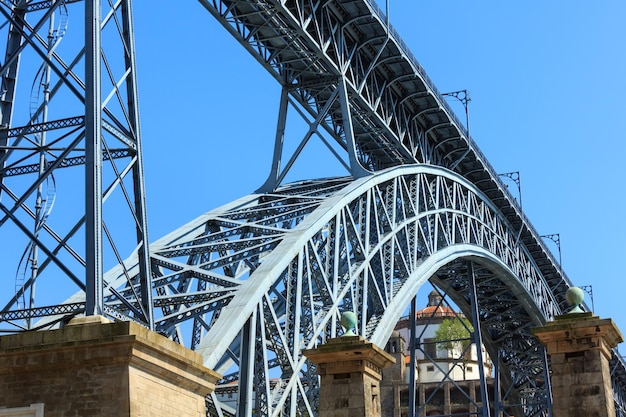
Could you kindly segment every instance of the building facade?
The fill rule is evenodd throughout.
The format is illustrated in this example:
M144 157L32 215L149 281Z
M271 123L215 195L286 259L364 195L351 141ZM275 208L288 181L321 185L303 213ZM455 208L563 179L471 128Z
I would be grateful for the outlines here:
M416 383L415 408L422 416L437 415L474 415L482 406L479 362L475 344L471 344L469 339L472 329L465 317L442 303L442 296L434 289L429 295L427 306L416 312L415 369ZM384 350L395 357L397 363L384 371L381 392L382 417L406 417L409 411L410 365L410 322L409 317L404 317L398 323ZM492 365L484 349L481 345L484 361L483 366L487 381L487 390L493 392ZM453 329L449 333L438 331L442 325ZM445 334L455 335L453 340L445 340ZM461 337L456 335L466 333Z

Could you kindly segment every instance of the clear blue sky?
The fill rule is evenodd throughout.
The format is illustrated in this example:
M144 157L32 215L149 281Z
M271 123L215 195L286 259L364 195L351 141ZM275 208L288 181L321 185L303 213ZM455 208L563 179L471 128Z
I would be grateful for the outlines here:
M626 101L626 2L619 0L591 2L573 1L444 1L390 0L390 20L442 93L466 88L471 93L470 120L472 135L498 173L520 171L523 209L540 234L560 234L564 269L575 285L593 285L596 315L613 318L626 334L626 313L622 309L626 286L621 262L626 261L626 225L624 173ZM151 237L153 241L207 211L253 191L263 183L270 166L280 87L197 2L135 2L136 43L138 48L139 84ZM324 161L311 153L308 168L315 172ZM463 119L463 107L452 103L459 116Z

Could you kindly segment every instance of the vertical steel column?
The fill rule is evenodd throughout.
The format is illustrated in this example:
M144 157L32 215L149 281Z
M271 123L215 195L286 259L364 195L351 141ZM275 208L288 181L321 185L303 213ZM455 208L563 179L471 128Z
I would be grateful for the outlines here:
M280 175L281 162L284 143L289 100L288 97L288 90L286 86L282 86L279 108L279 112L275 140L274 150L272 164L268 178L258 191L263 192L271 192L277 188Z
M416 358L416 307L416 303L417 293L411 301L410 308L410 316L409 320L410 332L410 341L409 346L410 358L409 381L409 406L408 417L415 417L415 402L416 380L415 370Z
M359 163L356 149L356 145L353 132L352 123L348 93L345 79L342 75L339 80L338 85L340 106L342 113L342 124L343 126L350 166L351 175L355 178L360 178L371 174Z
M21 9L12 11L13 22L10 23L4 62L2 67L0 93L0 169L6 165L5 156L7 153L6 148L9 144L6 130L10 128L12 120L17 78L19 69L19 62L21 55L19 52L22 42L22 37L23 23L25 20L25 10ZM2 183L4 177L0 176L0 186ZM1 188L0 190L0 196L2 195Z
M501 417L501 404L502 402L500 372L500 352L498 349L498 354L495 363L494 388L494 417Z
M253 405L253 385L255 342L256 331L257 308L246 322L241 332L239 377L237 415L239 417L248 417L252 415Z
M134 189L134 205L137 224L136 228L137 240L139 244L138 253L140 277L141 307L145 316L145 320L151 330L154 330L154 319L152 297L152 284L150 264L148 231L146 206L142 143L139 115L135 49L133 20L131 0L127 0L122 5L123 33L124 41L128 49L126 55L126 67L131 69L130 75L127 86L127 96L130 122L134 131L136 150L136 160L133 173Z
M103 313L103 278L102 217L102 108L100 84L101 78L101 5L100 0L85 0L85 82L86 86L85 101L85 114L86 182L85 186L86 208L85 218L86 234L86 315L99 315Z
M553 417L553 402L550 375L549 363L546 349L542 347L543 351L543 357L544 365L543 369L544 375L546 398L548 414L548 417Z
M481 389L482 415L484 417L490 417L489 399L487 389L486 377L484 369L484 360L482 352L482 337L480 320L479 316L478 299L473 262L471 261L467 261L468 273L468 278L470 282L470 291L473 327L474 327L473 338L476 347Z

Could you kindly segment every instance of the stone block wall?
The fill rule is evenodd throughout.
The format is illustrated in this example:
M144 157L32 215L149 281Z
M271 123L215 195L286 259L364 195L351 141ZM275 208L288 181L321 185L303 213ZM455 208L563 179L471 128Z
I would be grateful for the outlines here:
M205 398L214 388L218 375L203 366L200 355L134 323L107 323L88 318L58 330L22 333L0 337L0 408L18 408L41 402L46 417L140 417L201 417L205 416Z
M533 328L532 332L545 347L551 361L551 379L553 403L553 416L558 417L615 417L616 413L614 403L609 362L612 348L623 341L623 336L612 320L600 318L589 313L574 313L557 316L555 320L543 326Z
M609 365L604 359L600 350L588 350L575 355L562 353L551 355L552 372L551 377L554 409L560 411L560 415L571 417L602 417L615 415L613 395Z

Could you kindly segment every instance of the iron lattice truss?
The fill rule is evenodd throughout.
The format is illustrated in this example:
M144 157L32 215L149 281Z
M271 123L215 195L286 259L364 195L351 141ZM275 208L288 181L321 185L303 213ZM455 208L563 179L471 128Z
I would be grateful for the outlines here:
M0 52L0 226L5 233L3 259L17 258L16 264L6 264L3 274L3 293L7 295L0 307L1 331L16 331L35 328L34 322L43 317L54 317L59 320L85 312L102 314L102 278L104 269L120 263L134 249L143 257L143 278L148 276L148 245L143 178L143 166L138 115L132 15L129 1L117 1L104 5L94 1L8 1L0 1L0 35L7 38L5 49ZM129 315L125 318L148 324L152 322L151 292L145 280L141 292L133 298L138 304L119 298ZM69 293L59 294L59 286L84 291L91 296L79 303L62 303ZM92 39L92 44L76 43L76 39Z
M356 177L361 176L360 167L372 172L404 164L425 163L444 167L456 172L477 186L492 202L518 232L520 240L532 254L544 278L555 294L562 309L568 308L563 295L570 284L560 267L501 180L421 66L373 0L331 1L273 1L269 0L239 1L198 0L276 79L290 98L319 123L319 129L329 133L349 155L353 149L360 166L350 171ZM267 184L278 185L274 180L282 178L279 172Z
M570 282L516 202L426 73L390 24L376 3L371 0L337 1L233 1L199 0L216 19L276 78L291 101L310 114L321 130L328 132L349 155L351 172L355 178L363 175L360 169L375 171L402 164L425 163L443 166L460 174L484 193L517 232L517 242L527 250L545 283L549 286L561 311L567 307L563 297ZM275 154L274 169L261 191L274 189L283 177ZM615 375L624 375L624 365L616 353L612 360ZM622 377L616 378L613 384L623 393L625 386ZM618 403L622 395L616 394Z
M252 415L252 403L258 415L315 415L318 380L314 368L299 352L338 334L339 311L352 310L359 314L360 333L382 346L420 286L429 280L447 293L469 318L476 311L489 355L502 363L505 387L501 401L518 416L547 415L550 394L545 375L547 368L545 354L528 330L565 310L564 292L571 284L530 223L430 79L373 0L237 1L198 0L277 80L283 90L278 124L284 128L289 104L305 117L352 176L283 185L285 174L308 139L307 135L287 164L283 164L280 131L270 175L259 194L248 196L199 218L155 242L148 251L136 85L131 1L69 1L0 1L0 13L5 22L0 31L8 39L0 67L2 86L0 105L0 227L18 229L28 240L15 277L15 289L0 311L0 321L12 331L53 326L78 313L102 313L118 319L139 321L203 354L206 365L225 375L217 391L236 388L239 400L235 409L220 403L216 393L206 399L208 415ZM611 362L618 415L624 415L625 365L616 353ZM68 281L78 293L64 301L35 302L35 289L53 288ZM73 187L59 223L50 209L57 196L57 181L85 178ZM79 37L95 41L91 44L62 43L74 14L85 20ZM17 74L34 82L29 93L19 88ZM476 276L475 288L467 279L470 265ZM104 264L118 264L104 276ZM131 240L119 233L131 230ZM122 253L134 253L122 263Z
M414 294L430 277L470 316L467 294L467 279L461 263L469 259L477 266L480 315L491 357L500 357L508 375L506 403L523 411L518 415L546 415L545 352L530 334L530 328L560 313L559 305L529 253L517 242L517 235L491 202L475 186L448 170L424 165L393 168L360 180L341 178L306 182L282 187L274 193L251 195L205 215L151 245L151 268L153 276L156 330L203 354L206 365L226 375L217 391L238 383L239 404L247 404L246 397L254 395L256 412L262 415L311 413L315 408L317 377L313 368L299 352L338 335L340 311L349 310L359 312L360 334L383 346ZM123 271L136 271L136 258L131 258L105 277L113 285L126 282ZM130 299L137 288L117 287L117 291ZM214 397L211 408L219 407Z

